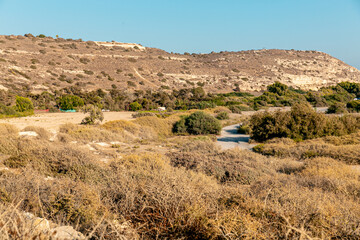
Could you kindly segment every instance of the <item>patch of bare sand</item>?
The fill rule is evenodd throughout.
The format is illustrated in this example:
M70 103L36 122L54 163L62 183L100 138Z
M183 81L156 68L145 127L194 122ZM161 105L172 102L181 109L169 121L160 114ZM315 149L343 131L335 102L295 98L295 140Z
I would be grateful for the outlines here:
M34 126L41 127L49 131L54 133L58 131L60 125L67 123L80 124L82 120L86 115L80 112L74 113L42 113L27 117L19 118L0 119L0 123L6 123L11 124L15 126L19 129L23 129L28 126ZM104 112L104 119L103 123L110 121L119 120L133 120L132 116L133 112Z

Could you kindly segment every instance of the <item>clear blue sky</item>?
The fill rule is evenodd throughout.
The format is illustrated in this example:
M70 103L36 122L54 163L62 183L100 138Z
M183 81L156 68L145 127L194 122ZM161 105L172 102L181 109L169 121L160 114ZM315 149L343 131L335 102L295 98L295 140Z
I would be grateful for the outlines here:
M170 52L176 52L205 53L224 50L233 51L268 48L307 50L317 50L326 52L360 69L360 0L129 0L125 1L117 0L0 0L0 34L9 34L22 35L26 33L39 34L69 38L88 40L131 42L140 43L146 46L160 48Z

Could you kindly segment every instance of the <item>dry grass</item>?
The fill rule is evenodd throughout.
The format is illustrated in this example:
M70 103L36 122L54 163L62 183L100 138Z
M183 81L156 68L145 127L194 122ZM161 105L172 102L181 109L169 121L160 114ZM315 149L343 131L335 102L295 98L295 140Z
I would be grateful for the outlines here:
M47 140L51 137L51 133L45 129L41 127L32 126L28 126L23 129L23 131L33 131L37 133L39 138L41 138L45 140Z
M8 124L0 124L0 134L1 136L12 135L18 134L18 129L12 125Z
M171 135L172 133L172 124L170 120L166 119L161 119L157 117L152 116L149 116L145 117L141 117L134 120L133 122L137 124L142 127L149 127L153 129L160 137L166 137Z
M349 164L360 164L360 154L359 133L349 135L340 137L328 137L320 139L308 140L301 142L296 143L296 142L290 139L275 139L267 142L267 143L259 145L255 148L256 151L265 155L268 155L287 158L292 157L300 160L309 158L318 157L327 157L339 160Z
M59 132L63 134L66 134L71 137L66 138L64 135L60 135L61 139L60 140L66 141L75 140L85 142L83 143L92 142L94 141L101 142L120 140L118 139L121 137L109 131L99 128L96 126L82 126L69 123L67 124L61 125L60 128Z
M6 136L0 139L0 153L9 156L3 162L9 169L0 169L0 223L9 221L9 228L2 228L5 234L15 221L11 203L21 202L16 211L33 213L37 216L46 218L59 225L70 225L91 239L119 239L123 238L164 239L360 239L360 206L359 208L360 174L347 165L335 159L322 157L313 157L298 162L297 155L289 154L281 157L261 155L253 152L235 149L222 152L208 136L192 137L171 137L167 142L178 143L177 148L167 149L168 157L155 153L131 154L113 159L109 165L98 161L101 157L80 146L56 141L50 142L43 138L25 138L17 136L17 130L10 127L0 125L0 131ZM125 132L136 138L145 134L142 130L153 128L126 121L116 121L88 128L82 126L66 125L62 130L63 135L82 141L112 139L106 136L120 136ZM354 146L358 135L354 135L353 140L345 136L338 139L326 138L317 141L337 148ZM273 144L291 153L291 147L296 148L298 144L315 145L315 141L305 141L299 144L287 139L269 141L265 146ZM165 127L160 131L151 130L150 138L160 139L169 119L160 119L156 126ZM31 227L26 225L16 225L20 234L31 231ZM3 205L11 210L4 215ZM145 119L144 122L150 122L154 119Z

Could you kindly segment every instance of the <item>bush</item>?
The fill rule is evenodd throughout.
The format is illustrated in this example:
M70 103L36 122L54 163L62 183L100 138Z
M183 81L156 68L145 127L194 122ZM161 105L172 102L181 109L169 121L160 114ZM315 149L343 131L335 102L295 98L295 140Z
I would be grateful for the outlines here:
M221 130L221 125L219 121L217 119L210 115L203 112L198 111L188 116L183 118L179 121L174 124L173 131L174 133L178 133L182 134L186 132L190 134L198 135L201 134L219 134Z
M228 107L232 113L241 114L243 110L244 111L252 111L253 109L248 106L244 105L232 105L228 106Z
M76 108L84 106L84 100L77 96L73 95L64 95L59 101L59 107L63 110L72 110Z
M219 120L224 120L229 119L229 113L224 111L219 113L216 115L216 118Z
M148 116L155 116L155 114L151 112L140 112L132 114L132 117L135 118L143 117Z
M355 100L348 102L347 105L346 105L349 110L355 112L360 112L360 100Z
M87 113L89 113L89 116L85 117L82 121L81 124L90 125L92 125L98 122L102 122L104 120L104 116L103 113L100 108L97 107L93 105L88 105L83 108L83 112L86 114Z
M34 109L34 108L33 104L29 98L22 97L18 96L16 96L16 110L19 112L33 111Z
M129 110L132 111L137 111L142 109L142 105L137 102L132 102L129 106Z
M327 111L328 114L341 114L346 113L348 112L344 104L337 102L339 103L335 103L330 106Z
M356 117L352 116L337 117L327 116L325 114L317 113L315 111L309 104L297 104L292 107L291 112L282 112L268 113L270 112L259 113L252 116L250 121L251 131L252 131L251 136L255 141L265 141L269 139L286 137L297 140L303 140L317 138L325 136L339 136L351 133L357 130L359 127L356 123Z
M288 86L277 81L273 84L268 86L267 89L269 92L277 94L280 96L285 95L288 88Z

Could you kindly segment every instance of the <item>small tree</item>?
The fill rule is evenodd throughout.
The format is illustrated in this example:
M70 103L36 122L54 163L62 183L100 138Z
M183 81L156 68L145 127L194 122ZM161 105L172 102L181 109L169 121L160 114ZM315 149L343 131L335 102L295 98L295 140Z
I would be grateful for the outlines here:
M82 120L81 124L92 125L103 121L104 119L104 117L103 113L100 108L97 107L93 105L86 105L82 110L84 113L85 114L89 113L89 116L86 117Z
M77 96L73 95L64 95L59 101L59 105L61 109L66 110L72 110L75 108L84 106L84 100Z
M137 111L142 109L142 105L137 102L132 102L129 106L130 111Z
M173 132L182 134L186 132L190 134L196 135L203 134L219 134L221 130L221 125L219 121L217 119L210 115L200 111L198 111L188 116L183 118L179 121L175 123L173 128Z
M34 109L34 107L32 101L28 98L17 96L16 97L16 109L18 112L33 111Z

